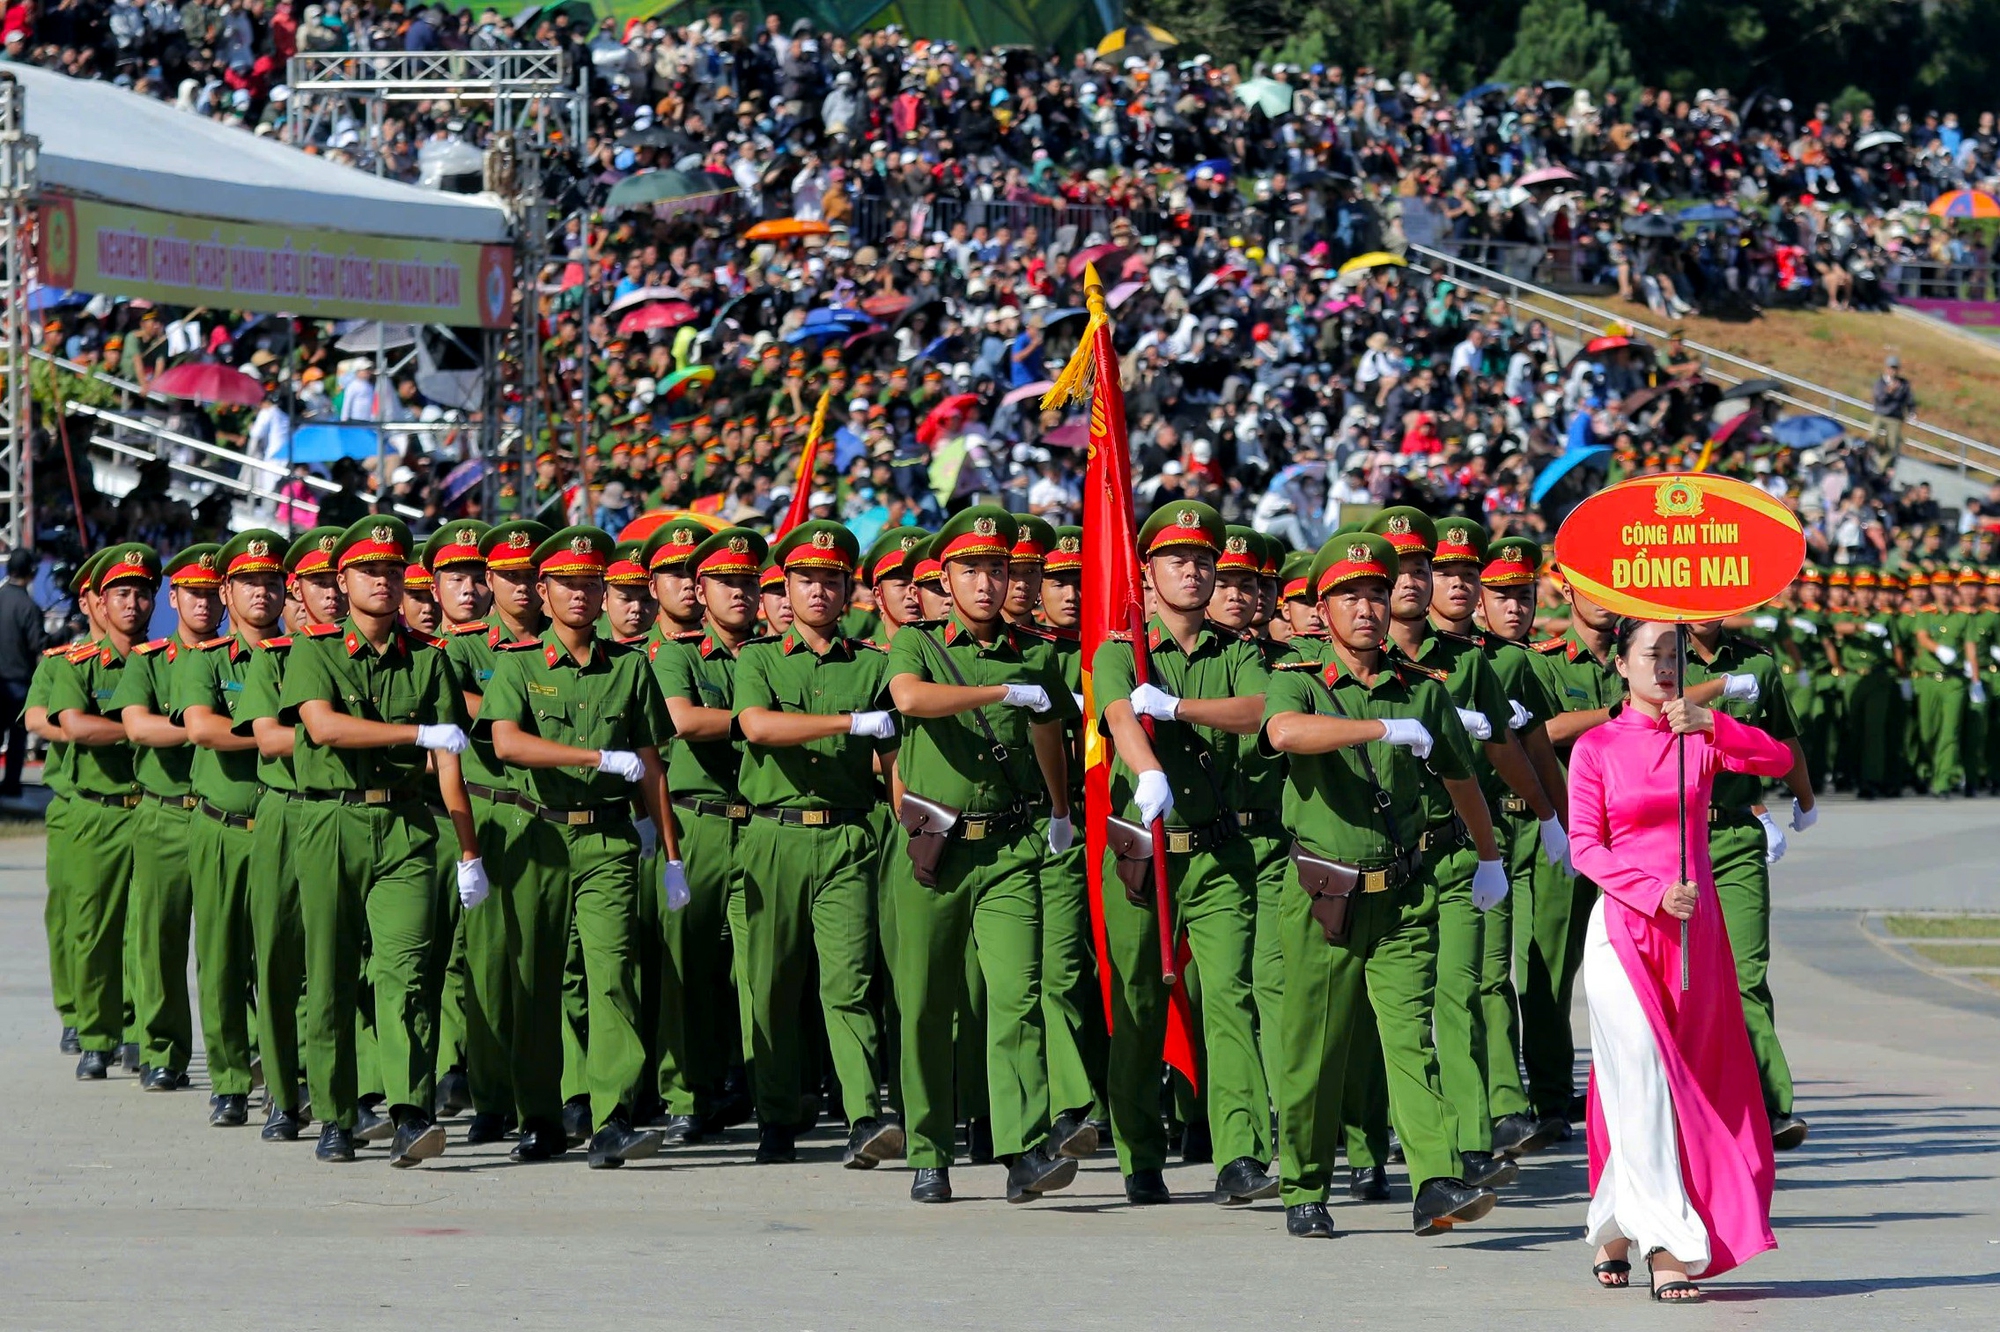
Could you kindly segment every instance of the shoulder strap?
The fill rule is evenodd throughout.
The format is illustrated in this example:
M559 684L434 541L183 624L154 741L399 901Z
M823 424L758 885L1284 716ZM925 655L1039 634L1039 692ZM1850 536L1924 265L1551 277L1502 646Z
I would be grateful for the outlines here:
M914 633L923 644L936 651L953 683L961 687L971 687L948 653L927 628L914 623L904 625L904 632ZM1005 766L1010 756L1010 751L1000 742L985 716L983 708L974 708L972 712L996 762Z
M1353 747L1359 759L1365 779L1371 788L1371 798L1384 824L1386 833L1400 861L1407 854L1396 825L1392 798L1379 780L1365 743ZM1322 689L1335 715L1346 719L1347 715L1340 705L1334 690L1322 681Z

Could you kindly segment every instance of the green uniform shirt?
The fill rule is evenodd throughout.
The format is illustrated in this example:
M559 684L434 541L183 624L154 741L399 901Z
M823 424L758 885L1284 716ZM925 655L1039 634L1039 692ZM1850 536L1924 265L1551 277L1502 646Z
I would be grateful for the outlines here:
M995 813L1020 804L1047 803L1048 790L1033 750L1031 725L1055 720L1067 725L1081 717L1052 645L1041 637L1004 625L991 646L982 646L955 613L939 627L908 625L898 632L888 652L883 684L905 674L945 686L961 683L944 664L947 656L967 687L1017 684L1041 685L1050 697L1051 713L1036 715L1027 709L994 704L979 710L996 741L1007 751L1005 762L995 762L992 743L972 712L930 719L898 718L904 731L899 769L904 785L915 794L971 814Z
M174 673L171 709L174 721L183 724L187 708L203 705L228 718L232 729L236 729L245 697L245 681L258 654L253 645L236 633L204 642L195 650L183 653ZM259 777L261 759L255 750L218 751L195 745L190 780L193 792L220 810L241 815L252 815L263 790Z
M454 673L444 651L424 637L402 629L394 631L384 651L378 653L348 617L337 626L316 626L294 641L280 694L280 721L298 725L293 762L299 788L303 793L386 789L416 799L424 793L428 754L414 743L376 748L336 749L316 743L299 720L301 704L324 700L345 715L396 725L466 724Z
M499 650L514 639L497 614L477 623L450 627L445 636L446 651L452 665L457 686L464 693L483 695L494 673ZM463 780L505 791L519 790L519 772L500 762L493 752L489 730L475 728L470 744L461 757Z
M1365 868L1385 866L1403 849L1413 848L1428 825L1416 811L1450 802L1442 780L1470 777L1468 740L1445 685L1431 673L1402 659L1387 658L1373 685L1365 685L1330 654L1325 663L1293 659L1272 669L1266 691L1264 722L1285 713L1369 719L1412 718L1422 723L1435 739L1429 759L1418 760L1408 748L1378 741L1321 754L1287 754L1284 824L1310 853ZM1379 806L1362 758L1364 753L1389 801L1386 814Z
M514 721L527 735L583 749L633 751L662 748L674 731L644 655L633 646L595 638L586 664L577 661L550 626L539 638L501 647L486 689L476 729L488 735L495 721ZM617 776L582 767L517 769L517 789L539 804L561 809L595 809L628 804L638 793L637 785Z
M1852 672L1865 672L1883 670L1892 667L1897 638L1889 615L1874 611L1864 614L1853 611L1837 611L1829 616L1832 623L1850 623L1856 626L1855 631L1837 638L1842 669Z
M887 657L881 648L858 640L833 637L824 656L817 654L792 628L782 638L760 638L745 644L737 659L733 683L733 705L736 716L750 708L821 716L879 709L886 678ZM744 741L738 788L743 800L760 807L866 810L882 799L883 786L875 771L875 755L896 751L897 738L879 740L842 734L794 746L766 746Z
M1561 637L1534 644L1533 664L1558 712L1587 711L1609 707L1623 699L1626 691L1612 661L1599 662L1572 627ZM1561 745L1557 750L1566 760L1569 745Z
M654 679L664 700L682 699L698 707L734 712L734 676L738 657L709 628L672 638L659 637L657 627L644 641ZM743 749L734 739L694 741L676 737L671 744L667 771L669 788L675 795L727 802L737 802Z
M120 677L106 713L121 713L126 707L141 706L159 717L173 714L173 677L178 659L193 652L177 635L135 646ZM183 797L191 793L190 775L195 746L184 744L166 747L133 744L133 773L140 786L149 793L168 798Z
M1801 607L1784 611L1789 640L1797 647L1801 669L1817 676L1830 669L1826 654L1826 645L1829 639L1827 614L1824 610L1812 610Z
M253 736L255 719L281 717L280 698L287 666L291 658L293 639L289 636L279 636L262 641L243 669L241 692L232 710L233 728L238 735ZM291 754L267 759L260 754L257 759L256 772L258 782L268 789L291 792L299 789ZM295 747L301 729L294 725Z
M109 715L129 657L121 656L107 643L90 652L74 654L69 662L71 670L52 675L47 708L52 720L71 710L97 716ZM70 759L75 792L99 795L128 795L136 792L132 747L124 742L107 745L72 744Z
M1178 698L1221 699L1262 695L1267 677L1262 652L1255 644L1208 622L1198 631L1192 652L1185 652L1157 616L1148 625L1149 683ZM1223 804L1234 797L1241 746L1235 734L1180 722L1155 721L1154 753L1171 785L1175 802L1166 824L1174 828L1200 828L1213 824L1227 812ZM1099 725L1110 734L1102 715L1112 701L1127 699L1137 684L1132 643L1122 636L1101 643L1091 668ZM1111 767L1111 806L1133 818L1133 771L1119 758Z
M1975 640L1979 658L1978 666L1982 674L1989 676L2000 672L2000 611L1982 610L1972 615L1971 635Z
M1420 666L1441 673L1455 708L1479 712L1486 717L1495 739L1503 739L1512 716L1508 698L1487 655L1475 638L1439 631L1426 624L1424 638L1411 658ZM1481 745L1465 733L1465 756L1468 768L1476 775L1490 804L1508 791L1487 759ZM1453 814L1448 794L1439 786L1436 794L1444 797L1441 806L1434 796L1427 795L1425 827ZM1407 655L1395 648L1396 656Z
M1719 700L1713 705L1740 721L1758 727L1780 741L1794 739L1798 733L1779 663L1770 651L1742 635L1724 632L1713 658L1705 660L1699 647L1690 637L1686 681L1691 686L1728 674L1752 674L1760 685L1757 701ZM1766 779L1756 776L1717 768L1710 802L1719 807L1739 809L1761 802Z
M1238 812L1280 813L1283 807L1285 776L1283 756L1266 752L1261 745L1259 734L1235 737L1238 750L1234 805ZM1256 647L1262 667L1268 673L1278 661L1290 658L1289 644L1253 636L1245 640Z
M1966 640L1972 636L1972 617L1970 613L1955 611L1926 611L1910 617L1907 661L1912 672L1928 675L1937 674L1963 678L1966 670ZM1916 637L1917 629L1927 633L1933 642L1949 651L1955 659L1948 663L1932 649L1919 646Z
M48 708L52 683L57 675L68 673L73 669L67 655L76 649L76 643L46 650L38 662L24 702L24 711L36 707ZM49 741L44 766L44 784L57 794L67 796L74 788L72 747L67 741Z

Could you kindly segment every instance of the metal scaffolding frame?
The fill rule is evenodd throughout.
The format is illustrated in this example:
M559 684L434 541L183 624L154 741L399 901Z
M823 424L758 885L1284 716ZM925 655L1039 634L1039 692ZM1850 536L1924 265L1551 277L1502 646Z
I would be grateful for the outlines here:
M39 140L25 132L25 92L12 75L0 70L0 261L4 261L4 311L0 311L0 337L4 337L6 378L4 435L0 435L0 471L5 484L0 500L6 511L5 532L10 548L34 545L32 392L29 380L31 329L27 306L33 259L31 235L33 198L36 193Z

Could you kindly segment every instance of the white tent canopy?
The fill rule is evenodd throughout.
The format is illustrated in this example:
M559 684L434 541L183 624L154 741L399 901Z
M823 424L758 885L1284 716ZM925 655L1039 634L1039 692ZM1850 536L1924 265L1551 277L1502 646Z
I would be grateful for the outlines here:
M326 229L359 235L465 243L503 243L511 237L506 215L494 197L437 193L340 166L266 138L188 113L106 82L76 80L24 64L5 67L25 90L26 130L40 138L39 183L44 188L124 206L258 225Z

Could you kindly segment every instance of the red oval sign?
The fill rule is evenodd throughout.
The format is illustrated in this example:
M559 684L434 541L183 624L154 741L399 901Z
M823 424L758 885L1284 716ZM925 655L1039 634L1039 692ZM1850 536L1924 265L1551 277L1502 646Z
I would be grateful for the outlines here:
M1621 615L1663 621L1708 621L1746 612L1770 601L1792 581L1804 563L1805 543L1799 520L1769 493L1737 480L1700 473L1676 473L1635 478L1616 484L1584 500L1563 523L1556 537L1556 557L1564 577L1589 599Z

